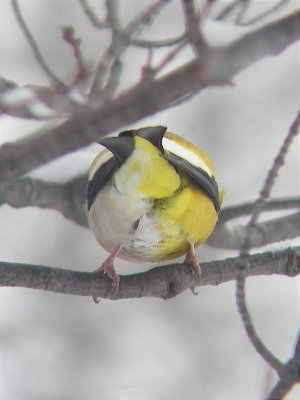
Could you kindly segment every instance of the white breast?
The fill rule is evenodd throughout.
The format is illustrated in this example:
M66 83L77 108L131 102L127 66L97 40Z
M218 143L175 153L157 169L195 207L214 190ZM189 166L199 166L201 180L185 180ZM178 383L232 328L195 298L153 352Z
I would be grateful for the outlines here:
M145 260L150 259L153 251L157 246L161 239L160 233L155 226L150 214L153 205L152 201L143 199L132 198L125 194L121 194L110 182L101 191L96 198L90 209L88 217L90 227L99 242L108 252L112 252L118 244L122 244L123 247L118 256L122 258L132 260L144 258Z
M122 247L121 257L127 259L131 259L135 258L140 259L151 261L153 260L153 255L156 249L162 238L160 233L155 225L153 218L147 214L140 218L138 225L132 236L130 241Z

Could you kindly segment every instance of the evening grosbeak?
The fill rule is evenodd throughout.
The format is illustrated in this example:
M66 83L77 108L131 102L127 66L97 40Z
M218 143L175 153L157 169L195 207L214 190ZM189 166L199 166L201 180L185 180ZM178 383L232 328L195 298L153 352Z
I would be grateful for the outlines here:
M200 270L195 251L195 247L206 240L212 231L217 221L223 194L215 181L213 164L207 154L186 140L168 131L162 125L121 132L117 137L105 137L99 143L107 148L97 155L90 166L86 202L87 217L90 228L99 242L110 254L97 271L107 274L111 279L115 292L118 288L120 279L114 268L113 262L116 257L137 262L158 262L174 259L186 253L185 263L192 266L198 278L200 278Z

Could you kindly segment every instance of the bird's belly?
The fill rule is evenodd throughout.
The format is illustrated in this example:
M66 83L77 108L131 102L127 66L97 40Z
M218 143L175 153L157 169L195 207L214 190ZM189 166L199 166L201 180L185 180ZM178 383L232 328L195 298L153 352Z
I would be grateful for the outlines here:
M158 262L176 258L186 253L191 243L196 246L205 240L212 231L217 220L217 214L211 201L200 191L192 186L169 199L153 200L141 199L119 193L113 185L108 185L101 190L90 209L89 218L89 224L98 241L108 252L112 252L119 244L123 246L117 257L133 261Z
M154 223L151 213L153 206L153 201L142 199L138 199L118 192L114 186L108 185L104 187L95 200L90 210L88 217L90 227L99 242L108 252L112 252L119 244L122 244L122 248L117 257L129 260L137 261L146 260L151 261L153 253L158 246L161 240L161 235Z

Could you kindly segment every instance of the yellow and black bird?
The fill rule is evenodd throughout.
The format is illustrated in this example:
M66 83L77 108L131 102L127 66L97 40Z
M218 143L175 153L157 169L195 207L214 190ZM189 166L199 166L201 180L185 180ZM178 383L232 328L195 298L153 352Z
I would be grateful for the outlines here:
M111 254L97 271L105 273L111 278L114 289L118 289L120 279L114 268L113 262L116 256L126 260L150 262L159 262L173 259L186 254L185 262L191 265L200 278L200 271L195 248L209 236L217 221L223 194L215 182L213 165L207 154L186 140L168 131L162 125L121 132L117 137L103 138L99 143L106 147L93 161L90 168L86 202L86 206L89 225L99 243Z

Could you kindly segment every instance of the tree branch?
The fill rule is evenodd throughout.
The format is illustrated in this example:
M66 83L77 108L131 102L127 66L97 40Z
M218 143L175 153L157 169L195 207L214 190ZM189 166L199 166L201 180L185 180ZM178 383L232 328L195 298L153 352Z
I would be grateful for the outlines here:
M79 0L84 12L94 26L98 28L108 28L110 27L109 22L107 19L107 17L102 21L100 20L96 14L91 6L89 5L87 0Z
M278 11L289 3L292 0L279 0L277 4L273 5L272 6L271 8L263 12L255 17L251 18L244 22L242 22L242 18L239 18L236 20L237 24L244 26L247 26L256 24L260 22L265 18Z
M249 267L248 261L249 253L251 246L251 239L252 235L255 230L258 219L263 210L265 203L270 196L271 190L276 180L280 169L284 164L285 158L290 148L292 141L298 133L300 124L300 111L299 111L288 132L267 176L264 182L263 186L255 203L253 209L250 219L246 226L246 234L241 248L240 255L241 260L239 265L239 269L236 280L236 300L237 308L245 330L254 348L269 365L276 370L277 373L281 378L285 375L286 369L284 365L266 346L258 334L249 312L246 300L246 294L245 290L246 280L246 272Z
M187 37L193 48L195 53L199 60L205 57L208 50L206 43L204 39L200 30L199 23L199 16L197 16L196 8L195 7L194 0L182 0L183 7L185 19L186 33Z
M254 202L228 207L221 210L218 222L211 236L207 239L206 243L211 246L221 248L239 250L246 236L245 225L231 226L227 223L239 217L251 215L254 206ZM275 218L257 223L251 237L251 248L260 247L272 243L288 239L293 239L300 236L300 212L294 212L281 218ZM300 209L300 197L291 198L273 199L266 202L263 208L263 212L270 211L281 211L296 210Z
M249 202L232 206L221 209L219 216L219 220L224 224L236 218L249 215L252 213L255 202ZM276 198L270 199L264 204L263 208L263 212L274 211L291 210L296 209L300 209L300 197L296 196L297 197L292 197Z
M130 39L130 45L138 47L151 48L157 48L168 47L180 44L181 42L186 40L186 33L185 33L176 37L167 39L155 40L135 39L134 38Z
M16 142L2 145L0 149L0 179L18 177L56 158L85 146L114 130L118 130L147 116L155 113L170 106L185 96L192 94L206 87L227 84L236 74L262 58L280 53L290 45L300 38L300 11L278 21L270 24L246 36L224 48L211 49L209 55L200 66L199 60L190 62L162 77L143 85L137 85L125 92L115 99L94 110L83 111L55 128L48 131L32 135Z
M53 108L53 104L58 103L57 99L64 104L64 112L66 109L66 103L71 103L73 111L74 109L74 100L72 103L68 93L62 93L52 88L30 85L23 87L18 86L15 82L7 80L0 76L0 115L3 114L21 118L40 120L48 120L57 117L66 117L61 111L58 114L57 109Z
M171 0L159 0L147 8L139 15L130 22L122 31L116 28L115 24L116 20L115 18L111 18L111 24L113 31L113 37L111 45L109 46L99 63L96 69L95 74L91 88L90 93L93 96L100 92L106 77L109 66L113 63L115 59L119 59L122 54L130 44L130 39L150 22L163 6L164 6Z
M191 287L209 285L217 285L229 281L235 280L239 269L240 257L201 263L202 277L200 284L195 278L190 266L180 263L156 267L144 272L128 275L121 275L120 285L117 293L114 294L110 279L103 274L84 272L80 272L37 265L15 263L4 261L0 263L0 285L11 287L23 287L59 293L107 298L112 300L133 298L152 297L167 299L174 297ZM290 248L280 252L272 252L248 256L250 268L246 272L246 276L267 275L278 274L293 277L300 273L300 247Z
M76 36L74 27L69 25L62 28L62 36L65 41L72 47L75 61L76 62L77 70L76 75L72 82L71 87L80 82L87 79L89 75L88 69L84 60L81 49L81 40Z
M87 181L87 174L83 174L65 183L48 182L29 177L11 180L0 183L0 206L6 204L16 208L31 206L59 211L64 217L73 221L84 227L88 227L84 206ZM239 250L245 237L245 225L231 226L227 223L241 216L246 216L251 214L254 203L247 203L240 205L228 207L221 210L218 222L210 237L206 240L206 244L213 247ZM295 238L300 236L300 212L294 212L286 216L257 223L251 239L251 248L260 247L272 243ZM300 198L271 199L264 205L264 211L293 210L300 208Z
M12 0L12 5L18 22L22 30L24 35L33 51L34 54L39 64L48 77L52 80L54 84L63 89L66 89L67 87L62 80L59 79L48 66L38 47L38 46L29 30L21 13L18 2L17 0Z
M16 208L20 208L28 206L32 206L59 211L65 218L72 220L80 225L87 227L88 226L84 207L87 182L87 174L84 174L66 183L47 182L45 181L28 177L20 179L14 179L0 183L0 206L6 204Z
M286 394L291 390L293 385L300 383L300 331L299 331L296 343L293 357L284 365L284 371L281 377L268 395L267 400L278 400L283 399Z

